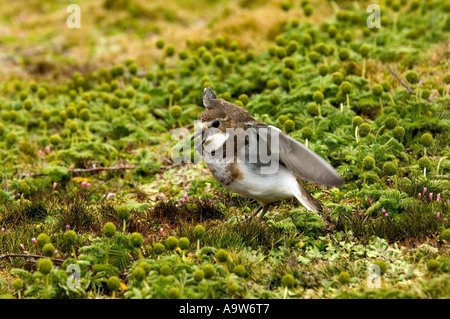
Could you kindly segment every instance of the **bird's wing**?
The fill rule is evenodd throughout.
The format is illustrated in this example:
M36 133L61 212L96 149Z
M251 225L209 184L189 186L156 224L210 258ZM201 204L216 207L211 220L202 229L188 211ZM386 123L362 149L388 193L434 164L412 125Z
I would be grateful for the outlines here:
M316 153L306 147L302 144L275 127L262 122L255 121L246 123L246 127L249 135L253 134L257 134L260 141L264 141L270 149L271 156L278 154L280 163L287 167L296 177L315 183L330 186L343 186L343 179L331 165ZM250 151L258 151L257 145L249 145ZM266 128L267 132L262 134L261 128Z

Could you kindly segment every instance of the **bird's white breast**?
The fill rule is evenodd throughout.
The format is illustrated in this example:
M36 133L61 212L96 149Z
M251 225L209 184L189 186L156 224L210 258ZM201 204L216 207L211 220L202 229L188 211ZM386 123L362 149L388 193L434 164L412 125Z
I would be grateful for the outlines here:
M251 198L263 203L267 203L280 200L294 196L294 194L298 189L298 183L294 175L282 166L280 166L278 172L274 174L261 174L258 168L247 163L231 164L224 162L206 163L211 173L223 186L231 191L239 194L242 196ZM231 170L229 165L236 165L233 170L238 170L239 174L233 174L237 177L230 180L230 172Z
M243 178L235 181L230 185L230 190L234 191L243 195L257 200L264 203L281 200L287 198L292 197L298 188L298 183L295 177L291 172L280 166L277 173L271 174L261 174L257 169L247 164L240 164L238 168L242 171Z

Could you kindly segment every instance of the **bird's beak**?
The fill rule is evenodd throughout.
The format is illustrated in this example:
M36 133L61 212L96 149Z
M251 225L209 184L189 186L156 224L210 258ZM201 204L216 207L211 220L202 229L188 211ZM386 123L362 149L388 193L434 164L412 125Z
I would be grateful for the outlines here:
M191 141L195 139L195 138L199 136L204 132L202 131L204 130L200 129L191 137Z
M191 138L191 141L195 139L195 138L199 136L205 131L206 131L207 128L208 127L200 122L199 124L200 128Z

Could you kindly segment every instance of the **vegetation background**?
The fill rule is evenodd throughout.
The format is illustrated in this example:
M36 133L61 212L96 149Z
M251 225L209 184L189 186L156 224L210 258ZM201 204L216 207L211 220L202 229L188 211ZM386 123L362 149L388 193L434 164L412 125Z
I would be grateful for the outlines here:
M0 1L0 186L0 293L2 298L446 298L450 297L449 163L449 61L450 7L447 1L388 0L375 2L381 7L381 29L368 29L366 22L370 14L365 8L374 1L264 1L256 0L178 1L110 0L77 2L81 10L81 28L67 28L69 1ZM220 97L247 108L256 118L279 127L332 163L346 181L341 189L307 185L311 193L326 204L322 217L309 213L292 199L274 205L262 224L242 224L243 216L258 207L257 203L228 192L209 175L204 163L174 164L171 156L177 146L172 136L175 128L185 128L182 138L187 138L202 107L201 92L210 85Z

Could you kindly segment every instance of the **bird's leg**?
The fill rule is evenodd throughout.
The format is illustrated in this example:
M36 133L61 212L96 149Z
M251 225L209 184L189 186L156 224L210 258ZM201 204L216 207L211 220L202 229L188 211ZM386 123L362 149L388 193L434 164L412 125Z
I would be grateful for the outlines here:
M261 222L263 217L267 212L269 207L269 205L265 205L264 204L263 209L261 213L258 217L258 222Z
M262 204L257 210L248 217L248 222L251 222L254 217L262 210L264 206Z

